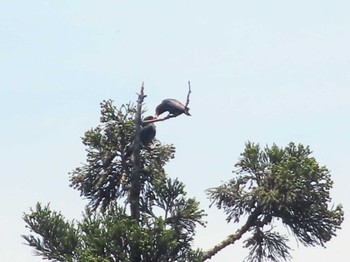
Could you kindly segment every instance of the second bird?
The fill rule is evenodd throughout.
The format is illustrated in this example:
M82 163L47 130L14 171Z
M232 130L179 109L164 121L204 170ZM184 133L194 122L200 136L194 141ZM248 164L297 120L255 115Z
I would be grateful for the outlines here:
M179 101L175 99L164 99L161 104L158 105L155 111L155 118L156 118L160 115L165 112L169 112L169 115L167 116L175 117L183 113L189 116L190 116L189 109L188 107L184 105Z

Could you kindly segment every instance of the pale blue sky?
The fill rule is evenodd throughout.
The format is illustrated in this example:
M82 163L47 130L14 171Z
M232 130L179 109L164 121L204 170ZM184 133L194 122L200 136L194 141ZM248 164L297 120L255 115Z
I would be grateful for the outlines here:
M164 142L176 144L177 156L167 167L168 174L185 182L189 196L196 196L209 214L207 229L198 228L196 245L206 250L237 229L237 225L227 225L221 211L211 208L203 191L231 178L234 165L248 140L264 145L274 143L284 147L290 141L310 146L319 162L330 169L335 183L332 193L334 203L343 203L346 215L350 212L349 171L350 126L349 122L350 74L350 2L344 1L85 1L1 1L0 6L0 109L1 127L0 176L2 207L0 215L0 261L35 262L42 259L32 256L32 250L24 245L20 235L28 233L21 218L22 214L39 201L44 203L51 202L52 209L61 210L68 219L79 218L85 202L79 197L79 192L69 187L69 172L85 160L85 151L80 139L84 132L99 123L99 103L104 99L114 99L117 105L134 100L142 82L145 81L146 103L151 112L162 99L169 97L186 100L188 79L192 82L191 117L183 116L157 124L158 131L157 138ZM350 225L347 218L337 236L328 243L327 248L302 248L291 238L293 261L349 261L348 237L350 233ZM210 261L216 262L241 261L248 254L240 242L229 247Z

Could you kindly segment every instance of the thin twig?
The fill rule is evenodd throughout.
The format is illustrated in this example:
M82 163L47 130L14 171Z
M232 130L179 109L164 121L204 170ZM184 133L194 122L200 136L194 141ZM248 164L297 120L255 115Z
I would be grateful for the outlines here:
M152 123L162 121L164 121L171 118L178 117L175 115L167 115L166 117L154 119L141 121L143 122L141 123Z
M187 99L186 102L185 107L188 107L188 105L190 101L189 97L190 99L191 87L190 81L188 81L189 90L187 95Z

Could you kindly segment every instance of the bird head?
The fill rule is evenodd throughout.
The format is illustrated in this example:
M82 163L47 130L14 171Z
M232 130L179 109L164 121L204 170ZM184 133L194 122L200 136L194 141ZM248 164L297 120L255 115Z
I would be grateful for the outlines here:
M148 121L156 119L154 116L148 116L144 118L142 122L142 125L146 125L149 124Z

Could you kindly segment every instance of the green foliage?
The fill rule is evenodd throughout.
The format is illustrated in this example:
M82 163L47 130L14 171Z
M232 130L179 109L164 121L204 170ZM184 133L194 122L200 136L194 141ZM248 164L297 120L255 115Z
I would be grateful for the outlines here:
M103 211L109 204L119 198L127 196L130 190L131 182L132 163L131 158L128 154L132 146L135 134L135 127L134 120L136 112L135 106L131 104L123 105L118 109L113 105L112 100L101 102L101 124L97 127L86 132L82 139L84 144L87 148L87 163L71 172L71 186L81 192L81 195L90 200L89 206L94 209L101 207ZM141 151L142 177L142 182L149 182L154 177L165 176L163 165L174 157L175 148L171 145L162 145L159 141L155 141L151 148L145 148Z
M82 139L83 143L86 147L87 155L87 163L73 170L71 180L71 186L81 192L81 195L90 200L90 206L94 209L101 207L104 209L117 197L124 196L126 193L125 187L131 182L129 180L132 167L131 162L123 157L128 149L133 140L135 127L133 119L134 119L136 110L134 105L130 104L124 105L117 109L113 104L111 100L101 102L101 124L95 128L87 131Z
M122 208L111 208L104 214L94 214L87 210L81 225L82 237L82 242L84 246L80 261L85 261L85 259L90 257L108 261L130 261L131 246L136 244L140 248L142 256L142 261L185 261L182 256L187 257L186 249L185 251L177 240L175 230L167 226L161 216L154 219L145 219L143 225L141 226L125 214ZM178 251L183 251L183 254Z
M282 236L277 232L272 232L271 230L263 231L257 226L253 231L253 235L245 241L245 247L249 248L250 250L249 254L246 260L252 262L273 261L277 262L284 258L286 260L291 258L289 251L290 249L286 243L288 241L286 237Z
M202 220L205 211L199 209L199 203L193 198L188 199L185 197L186 193L184 190L184 184L176 179L174 180L164 177L160 177L151 184L148 184L144 195L141 199L141 209L143 212L143 217L149 222L149 218L158 219L156 214L162 213L161 216L166 226L173 229L178 245L176 249L178 253L181 249L185 250L189 248L194 236L196 223L200 224L204 226L205 224Z
M138 245L141 251L143 261L200 261L201 252L190 250L190 245L183 239L179 240L178 229L174 227L169 226L162 217L144 219L142 226L125 214L124 210L113 205L104 213L94 212L88 209L86 209L81 222L72 223L66 222L62 215L50 210L49 206L42 207L42 205L38 203L35 211L31 210L31 214L25 214L24 219L32 231L41 237L36 237L32 235L27 236L23 236L29 245L35 248L38 255L50 260L57 261L121 261L130 262L131 245Z
M136 112L135 106L131 104L121 106L118 110L110 100L101 102L101 124L97 127L87 131L82 139L87 151L87 162L81 167L76 168L71 174L71 186L79 190L82 196L90 200L81 221L69 222L59 213L50 210L49 206L42 208L39 203L35 211L31 210L22 217L33 234L22 236L30 246L34 247L39 255L50 260L61 261L120 261L125 262L132 261L132 253L135 248L140 252L140 261L200 261L202 254L199 250L192 250L191 245L195 232L196 224L205 225L202 220L204 213L199 207L199 203L193 198L187 198L184 186L182 182L167 177L164 170L164 165L174 157L175 148L171 145L163 145L157 140L148 147L143 147L140 153L141 165L140 181L141 187L139 202L140 210L140 222L130 217L127 207L131 205L128 197L131 189L133 164L132 157L128 153L133 146L135 131L135 125L134 120Z
M253 232L253 237L246 241L247 247L251 247L250 261L262 261L262 257L289 259L289 254L285 239L269 231L263 231L264 226L271 223L273 218L280 219L284 225L290 228L299 241L305 245L323 245L335 235L335 231L340 228L344 216L341 204L334 208L328 208L331 200L329 192L333 185L328 169L319 165L311 155L310 148L290 143L286 148L280 148L273 144L272 148L267 147L263 150L257 145L248 142L245 149L236 165L237 169L235 173L237 177L218 187L209 189L208 193L213 202L218 208L222 208L227 215L227 221L238 222L243 215L248 215L251 220L248 220L248 226Z
M27 244L35 249L36 253L46 259L56 261L113 262L156 262L161 261L200 262L210 258L223 248L233 243L247 232L251 233L244 243L250 252L246 260L256 262L289 260L290 256L286 237L273 230L273 221L280 220L304 246L323 245L332 238L344 219L344 215L341 204L330 209L330 191L333 183L327 168L319 165L312 156L309 148L291 143L286 148L280 148L275 145L261 149L259 145L248 143L237 164L234 178L218 187L212 188L207 191L212 203L225 211L227 222L240 222L243 216L247 219L243 227L206 253L192 249L196 225L205 225L202 219L205 215L196 198L187 198L184 184L176 179L167 178L164 167L167 162L174 157L175 149L172 145L164 145L156 140L149 145L141 147L140 153L135 139L136 119L140 118L140 106L142 101L138 103L138 112L132 103L116 108L111 100L101 102L101 123L96 127L86 132L82 140L87 152L87 160L84 165L73 170L70 179L72 187L80 191L81 196L90 200L80 221L67 221L61 213L51 210L49 205L43 206L39 203L28 213L24 213L23 218L31 234L23 236ZM131 216L131 206L137 207L138 216ZM136 198L131 199L131 195L136 192Z
M62 214L50 210L49 205L44 207L38 202L35 210L31 209L31 214L24 214L23 218L31 232L32 232L41 236L41 239L32 235L22 236L28 244L36 249L36 254L55 261L72 261L72 259L75 255L76 250L79 243L76 229L74 227L73 223L66 222Z

